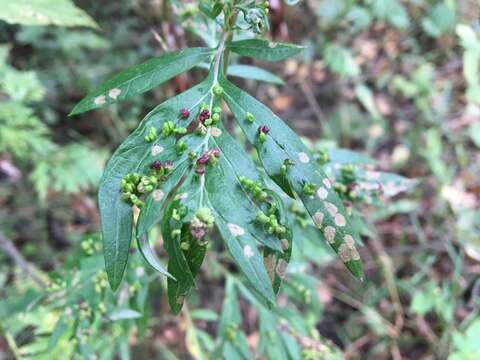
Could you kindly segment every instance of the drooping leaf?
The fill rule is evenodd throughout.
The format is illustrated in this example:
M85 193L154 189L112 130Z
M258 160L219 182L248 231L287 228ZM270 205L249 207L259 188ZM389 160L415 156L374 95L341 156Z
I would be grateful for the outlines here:
M264 61L277 61L284 60L301 52L304 48L304 47L292 44L271 42L266 40L258 39L249 39L243 40L235 41L227 45L227 48L238 54Z
M160 57L149 60L141 64L133 66L121 72L103 83L95 89L84 98L75 106L70 115L78 114L110 104L118 102L130 97L143 93L184 72L192 68L199 63L207 60L211 55L214 50L207 48L189 48L176 52L168 53Z
M12 24L31 25L36 26L47 25L51 25L71 27L81 26L95 28L99 27L90 16L82 10L74 5L73 1L67 0L55 0L54 2L50 0L17 0L13 1L7 0L0 0L0 19Z
M166 276L172 277L173 276L167 272L161 264L157 256L154 251L151 247L148 239L148 235L145 234L137 238L137 243L139 250L145 261L157 271L162 274Z
M189 222L191 221L199 209L203 190L199 185L199 179L190 173L189 176L176 192L177 196L169 204L162 222L162 232L165 248L169 256L168 271L174 276L176 280L168 278L168 296L170 307L175 314L179 313L182 307L189 290L196 285L194 280L200 268L206 253L206 246L208 242L208 238L197 239L192 235ZM175 218L174 212L179 211L182 206L186 215L183 219Z
M193 109L197 108L208 94L211 87L211 77L184 93L163 103L150 112L144 119L136 130L117 149L108 163L101 181L98 195L104 247L105 265L110 284L113 290L117 289L121 281L125 267L127 263L133 225L131 205L121 199L120 183L122 178L126 175L133 172L148 173L149 165L153 160L173 160L166 157L167 151L162 151L157 154L160 149L168 149L173 146L174 140L170 138L158 140L152 143L145 142L144 135L149 127L161 128L163 123L169 119L180 125L184 126L189 123L191 119L182 120L178 115L181 108Z
M268 175L288 194L296 193L319 229L323 232L328 242L337 253L350 271L358 278L363 279L363 272L360 258L355 246L355 241L358 237L357 231L351 225L342 202L333 188L331 183L324 173L312 160L312 156L306 147L291 129L269 109L251 96L221 77L220 82L224 89L224 99L233 113L249 142L255 146L261 162ZM259 140L259 130L260 126L267 126L269 131L265 143ZM280 168L287 162L293 162L288 168L285 175L281 175ZM304 192L305 184L314 188L314 195ZM247 112L255 117L253 122L247 121Z

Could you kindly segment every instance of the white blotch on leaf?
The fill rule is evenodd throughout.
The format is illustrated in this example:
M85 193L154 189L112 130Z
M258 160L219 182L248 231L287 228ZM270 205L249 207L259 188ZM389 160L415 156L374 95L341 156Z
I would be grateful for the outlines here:
M325 206L328 211L331 215L333 218L338 212L338 211L337 207L333 204L329 202L325 202Z
M324 216L324 214L322 212L318 211L313 215L313 220L315 224L317 227L321 227L323 222Z
M329 181L330 180L325 178L323 181L323 184L328 188L326 189L330 189L331 187L331 182Z
M335 235L336 231L334 227L330 226L327 226L324 230L324 236L328 243L333 244L335 241Z
M354 238L350 235L348 234L344 236L344 240L347 245L349 246L353 246L355 245Z
M254 254L253 250L250 245L245 245L244 249L243 250L244 255L246 258L250 258L254 256Z
M158 145L154 145L151 149L151 152L152 156L156 156L160 154L164 149L162 146Z
M302 152L300 152L299 154L298 152L298 157L300 161L300 162L305 163L309 163L310 159L308 155L306 153Z
M344 216L342 214L338 213L335 216L334 220L336 225L340 227L342 227L346 225L346 220Z
M270 47L268 48L273 48L277 47L278 44L275 42L269 42L268 46Z
M111 89L108 94L112 99L116 100L119 95L121 94L121 90L118 88L113 88L115 89Z
M212 127L211 130L211 135L215 137L219 137L222 133L221 129L220 129L216 127Z
M235 224L229 223L227 226L229 230L234 237L241 236L245 234L245 230L241 227Z
M163 198L164 194L162 190L157 189L152 192L152 196L155 201L159 201Z
M320 187L317 191L317 195L321 200L325 200L328 196L328 190L323 187Z
M102 105L106 103L106 97L103 95L95 97L94 102L97 105Z
M184 192L185 193L181 193L175 196L175 200L182 200L188 197L188 193Z

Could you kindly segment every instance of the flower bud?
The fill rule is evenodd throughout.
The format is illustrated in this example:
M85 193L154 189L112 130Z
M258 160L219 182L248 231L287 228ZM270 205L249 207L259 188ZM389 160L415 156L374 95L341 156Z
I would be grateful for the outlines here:
M265 133L261 132L260 134L259 132L259 140L262 144L263 143L265 142L267 138Z
M164 166L165 170L169 172L173 170L174 169L174 165L172 161L171 160L167 160L164 162Z
M217 106L213 108L213 112L214 114L217 113L218 113L218 114L222 112L222 110L220 106Z
M202 164L206 164L209 160L209 154L207 153L202 154L199 158L198 158L196 163L198 164L196 165Z
M221 86L217 85L215 87L214 85L213 91L214 95L219 96L221 96L223 93L223 88Z
M150 164L150 168L153 170L156 170L157 171L161 169L162 165L160 160L156 160L154 161L153 161L151 165Z
M188 242L184 241L180 243L180 248L185 251L188 251L190 247L190 244Z
M219 158L221 154L221 152L219 148L215 148L210 151L211 155L212 155L217 158Z
M245 115L246 120L250 123L253 123L255 120L255 118L253 114L249 112L248 111Z
M303 188L303 193L306 195L311 196L315 194L315 188L316 188L315 184L311 183L306 183Z
M218 123L220 119L220 114L218 113L214 113L211 118L214 123Z
M203 123L206 119L210 118L210 113L208 109L205 109L201 111L199 117L199 121Z
M190 114L189 110L185 108L182 108L180 111L180 116L183 118L188 118Z
M196 174L199 175L203 175L205 172L205 167L202 163L201 165L197 165L196 169L195 170Z

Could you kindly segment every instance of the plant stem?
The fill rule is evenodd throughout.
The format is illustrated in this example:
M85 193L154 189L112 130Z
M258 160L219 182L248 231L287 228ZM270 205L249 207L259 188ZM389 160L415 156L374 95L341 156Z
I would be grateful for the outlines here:
M237 1L233 1L232 8L233 8L233 12L226 23L226 31L228 34L226 41L227 43L232 41L233 36L233 29L232 29L235 24L238 12L234 7L236 2ZM223 73L225 77L226 76L228 65L230 53L230 50L226 49L225 48L224 55Z

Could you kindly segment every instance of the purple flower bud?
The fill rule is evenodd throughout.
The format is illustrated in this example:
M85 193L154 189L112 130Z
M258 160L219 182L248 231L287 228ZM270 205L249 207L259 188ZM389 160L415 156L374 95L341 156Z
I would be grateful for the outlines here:
M210 158L208 153L205 153L203 154L198 158L196 162L198 164L196 165L205 164L209 161L209 157Z
M164 168L168 171L173 170L174 166L173 162L170 160L166 160L164 163Z
M182 108L180 111L180 116L183 118L188 118L190 114L189 110L185 108Z
M155 160L150 166L151 169L154 170L158 171L159 170L162 168L162 164L160 160Z
M201 228L191 228L190 231L193 237L197 239L199 239L203 238L206 234L206 233L205 229Z
M199 121L203 123L206 119L210 118L210 113L208 109L203 109L205 110L202 110L199 116Z
M268 134L268 133L270 130L268 126L264 125L263 125L259 127L258 131L261 133Z

